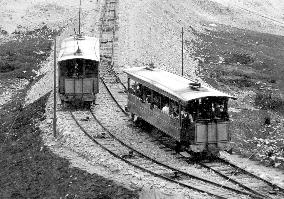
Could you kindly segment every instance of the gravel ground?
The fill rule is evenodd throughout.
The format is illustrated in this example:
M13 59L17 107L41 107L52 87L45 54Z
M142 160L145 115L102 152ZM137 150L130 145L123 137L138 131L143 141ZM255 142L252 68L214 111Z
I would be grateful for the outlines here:
M249 1L237 1L215 0L219 5L209 6L202 1L184 1L178 0L174 2L166 1L161 2L152 0L140 1L119 1L119 21L118 44L116 58L116 67L138 66L150 64L180 74L181 62L181 28L184 27L185 33L185 41L189 42L196 39L196 32L203 32L221 23L232 26L283 35L284 33L282 25L269 19L264 19L251 13L245 13L238 8L245 6L246 8L277 20L281 19L283 11L283 4L281 0L263 2L259 0ZM41 128L46 134L42 136L46 146L56 154L69 160L73 167L77 167L91 173L96 173L111 179L120 184L132 190L145 187L144 198L150 192L154 195L158 192L167 193L162 182L158 186L153 177L148 176L149 181L140 179L144 174L131 168L125 169L123 163L118 164L121 170L117 171L117 161L112 159L109 155L87 140L72 124L69 118L63 113L58 114L58 132L62 135L55 140L52 136L52 96L48 101L46 111L47 119L41 123ZM0 18L0 30L8 34L1 34L0 41L3 42L9 39L9 34L16 31L29 30L47 25L49 27L63 32L58 38L58 43L66 36L73 33L73 29L76 25L78 6L78 0L61 1L49 0L35 0L31 1L17 0L10 1L0 0L1 5ZM42 63L42 67L38 74L43 75L42 79L29 90L25 101L27 105L35 101L52 89L52 76L53 56L51 52L51 56L46 62ZM276 169L261 166L256 162L251 162L236 156L229 156L230 161L238 163L243 167L284 187L284 177L283 172ZM97 5L94 1L83 1L82 7L83 13L83 32L89 35L98 35L97 26L99 19L99 9L104 1L100 0ZM185 51L185 75L192 79L199 78L198 60L194 59L191 55L194 50L189 44ZM13 92L9 90L1 91L0 107L13 96ZM27 83L23 82L19 85L20 89ZM203 197L193 194L194 198ZM230 9L222 7L229 5ZM153 186L156 190L149 189ZM18 87L16 83L13 88Z

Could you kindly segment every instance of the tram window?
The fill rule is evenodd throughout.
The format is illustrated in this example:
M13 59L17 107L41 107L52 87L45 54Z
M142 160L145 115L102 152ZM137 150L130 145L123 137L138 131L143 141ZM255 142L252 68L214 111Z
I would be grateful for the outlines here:
M136 81L130 79L130 84L129 91L132 95L133 94L142 99L142 84L137 82L134 82Z
M66 66L66 62L60 62L59 66L60 70L60 75L64 77L66 77L68 74L68 70Z
M128 92L131 94L135 94L136 86L136 82L134 80L130 79L129 80L129 87Z
M175 118L179 116L179 106L177 102L172 100L170 100L170 116L174 117Z
M169 106L169 99L166 97L162 95L161 96L161 107L160 107L163 113L170 115L168 114L170 114L169 109L170 109Z
M228 119L227 104L227 100L226 98L224 99L218 99L214 100L213 104L215 105L213 105L214 117L217 119L222 119L226 120Z
M81 77L83 74L83 61L80 59L78 59L74 61L74 65L72 66L74 66L74 70L73 77Z
M190 114L189 106L184 107L183 105L181 108L182 127L187 129L193 122L194 121L191 112Z
M138 83L136 87L135 95L141 99L142 99L142 84L140 83Z
M161 95L161 103L162 107L166 104L170 105L169 104L169 98L168 98L163 95Z
M200 100L199 99L199 104L198 106L199 108L198 113L199 111L198 119L221 119L226 120L228 119L227 106L227 99L225 98L212 97L208 98L204 98Z
M142 86L142 101L145 102L150 103L151 101L151 91L148 87L144 86Z
M75 74L74 61L72 60L69 60L61 62L62 66L61 68L62 72L62 75L66 77L70 77L69 78L73 77L74 72Z
M212 105L213 105L210 99L208 98L204 98L199 101L199 105L200 119L211 119L212 117L213 112L212 111Z
M199 105L199 100L193 100L189 102L187 108L186 106L187 111L191 114L194 120L196 120L198 117L199 109L198 111Z
M99 65L95 62L89 60L85 60L84 67L85 65L85 73L86 77L88 77L97 76L98 72L97 69L97 65Z
M161 109L161 106L160 101L161 95L155 91L153 91L153 103L152 101L153 107L155 107Z

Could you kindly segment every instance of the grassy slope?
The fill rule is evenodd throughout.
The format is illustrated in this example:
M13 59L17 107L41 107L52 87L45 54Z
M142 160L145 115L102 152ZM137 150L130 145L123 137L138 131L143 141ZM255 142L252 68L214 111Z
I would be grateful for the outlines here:
M232 140L235 144L235 151L247 156L251 156L270 165L284 167L283 153L284 137L282 131L281 119L283 119L284 107L284 103L280 96L278 84L283 76L284 71L282 64L284 61L284 38L280 36L266 34L219 25L218 27L208 30L206 34L197 34L199 40L194 44L196 53L195 56L200 60L199 63L202 69L200 73L204 80L216 88L229 92L241 98L237 102L232 102L232 106L241 112L231 112L233 120L232 131ZM269 126L269 119L271 123Z
M0 198L94 198L138 198L137 193L115 184L115 182L105 179L98 175L85 172L75 168L71 168L68 161L53 154L42 142L40 134L42 133L37 126L37 121L45 119L44 116L45 106L48 95L44 96L34 103L24 108L22 106L28 88L38 80L32 70L38 70L38 64L49 56L51 43L48 39L53 35L53 32L44 28L31 33L18 35L19 42L15 41L8 42L1 46L2 51L0 55L3 61L0 64L0 68L7 71L0 73L1 79L10 78L24 78L30 80L29 85L14 96L12 101L2 107L0 114L0 182Z

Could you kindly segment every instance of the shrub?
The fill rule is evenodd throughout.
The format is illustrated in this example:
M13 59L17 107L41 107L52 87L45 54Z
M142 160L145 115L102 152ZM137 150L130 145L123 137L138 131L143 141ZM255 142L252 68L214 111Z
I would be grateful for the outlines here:
M11 75L16 76L20 73L24 70L28 71L38 66L40 62L46 59L49 55L51 48L52 44L51 37L58 33L45 27L33 31L24 33L19 33L19 35L15 35L15 39L7 42L1 45L0 60L0 73L6 73L14 71Z
M250 55L241 53L232 53L234 54L229 54L229 56L227 57L225 57L224 63L228 64L233 63L247 64L255 62L254 61L254 60Z
M219 77L219 81L220 81L225 84L228 84L236 86L240 88L246 87L250 87L254 85L254 83L250 78L246 77L230 76L221 76Z
M256 106L261 107L261 108L266 110L269 109L280 112L284 110L284 102L281 98L280 96L272 96L272 94L270 93L259 92L257 93L256 94L255 100L254 102Z
M3 73L15 70L15 69L14 65L12 65L5 61L1 60L0 61L0 73Z

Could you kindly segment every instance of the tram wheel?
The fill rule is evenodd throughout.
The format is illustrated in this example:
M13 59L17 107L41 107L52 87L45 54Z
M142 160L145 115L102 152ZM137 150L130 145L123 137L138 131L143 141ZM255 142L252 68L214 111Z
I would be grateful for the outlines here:
M176 141L175 150L177 153L181 152L182 150L181 151L181 146L182 146L180 142Z
M201 152L196 152L190 151L190 154L193 160L197 161L201 161L202 160L207 159L207 154L209 154L205 151Z
M87 109L90 109L92 105L92 102L88 101L84 101L86 102L83 102L83 107Z

